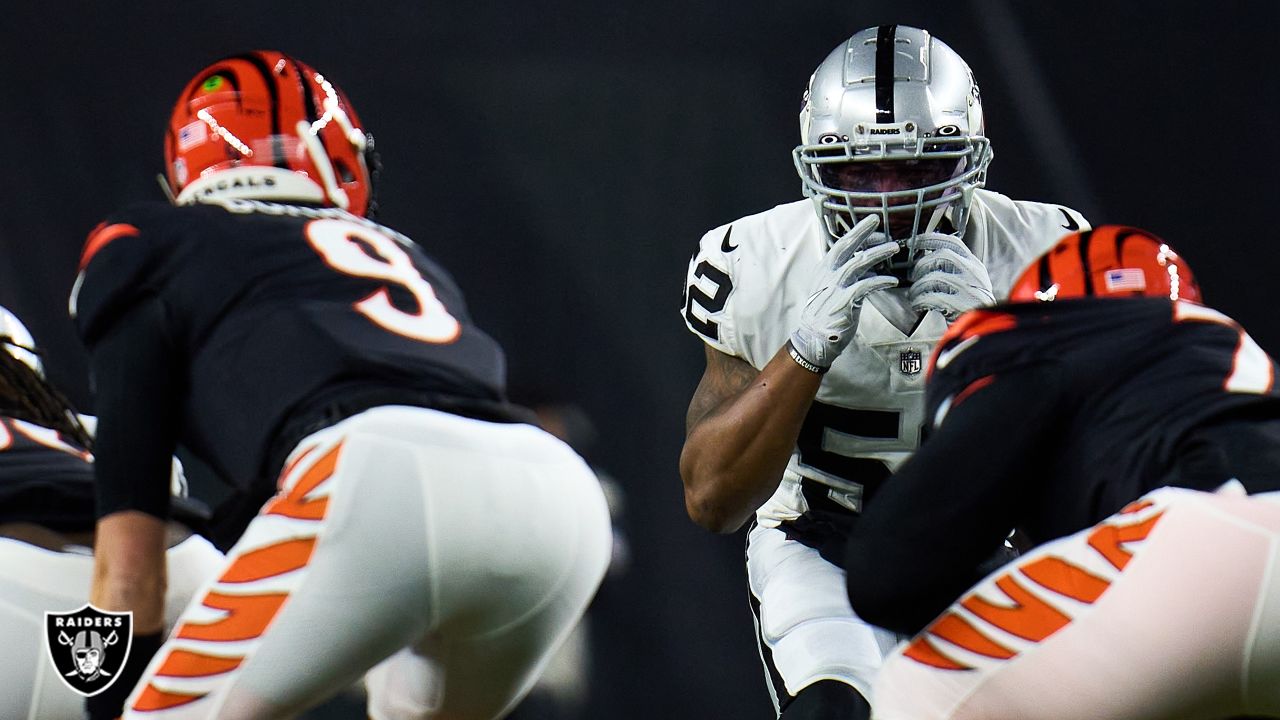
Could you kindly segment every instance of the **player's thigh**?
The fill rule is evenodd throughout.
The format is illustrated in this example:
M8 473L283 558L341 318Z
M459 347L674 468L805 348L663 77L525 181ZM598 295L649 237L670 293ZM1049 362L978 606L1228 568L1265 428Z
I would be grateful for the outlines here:
M376 663L423 634L427 628L430 606L420 460L412 446L365 433L342 431L324 434L287 474L281 493L268 502L227 556L225 569L188 610L150 667L129 703L148 718L219 718L290 717L336 693ZM175 696L191 699L165 707Z
M428 482L428 530L433 553L432 580L437 604L433 629L411 648L370 673L370 714L379 720L414 718L481 719L496 717L517 703L528 691L553 653L579 620L603 576L611 553L608 511L595 477L580 459L540 430L512 428L494 431L483 443L455 457L449 482Z
M771 677L771 691L778 706L784 706L805 688L821 680L833 680L854 686L864 697L869 697L871 683L883 660L896 641L894 634L861 621L848 605L845 571L824 560L816 550L791 540L779 529L755 526L748 535L747 568L762 655Z
M890 658L876 684L874 699L877 716L883 720L963 720L990 717L1014 717L1041 720L1086 716L1100 720L1221 718L1243 713L1241 659L1249 644L1264 575L1275 560L1275 539L1280 517L1272 517L1273 527L1236 515L1223 500L1207 494L1166 490L1147 496L1155 502L1114 516L1096 527L1038 548L979 584L930 627Z

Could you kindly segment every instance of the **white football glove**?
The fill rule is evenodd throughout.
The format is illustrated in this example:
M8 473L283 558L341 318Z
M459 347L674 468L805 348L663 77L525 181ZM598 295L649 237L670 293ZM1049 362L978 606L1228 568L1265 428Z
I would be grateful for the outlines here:
M814 280L813 290L803 308L799 326L790 337L792 356L801 365L815 372L825 372L854 337L863 301L871 292L898 285L898 280L894 277L872 274L872 269L898 252L897 242L886 241L867 248L862 247L879 224L879 216L871 215L856 224L853 229L834 243L823 258Z
M957 236L938 233L927 233L916 238L915 247L927 252L913 265L908 277L912 283L908 293L908 299L913 310L921 314L935 309L951 321L972 308L994 304L995 300L988 271L984 265Z

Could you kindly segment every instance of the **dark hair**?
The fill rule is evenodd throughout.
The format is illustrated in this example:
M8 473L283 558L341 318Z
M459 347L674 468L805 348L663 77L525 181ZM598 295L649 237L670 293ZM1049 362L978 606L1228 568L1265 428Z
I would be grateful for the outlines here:
M64 395L29 366L4 349L0 347L0 413L21 420L52 429L84 448L91 451L93 442L92 437L80 422L76 412ZM16 344L10 336L0 336L0 345ZM21 348L33 352L32 348Z

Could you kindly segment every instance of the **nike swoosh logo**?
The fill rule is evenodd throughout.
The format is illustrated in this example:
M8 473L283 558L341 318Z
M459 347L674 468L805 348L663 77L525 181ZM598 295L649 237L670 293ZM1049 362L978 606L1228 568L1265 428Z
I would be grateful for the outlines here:
M721 251L725 253L731 252L737 249L739 246L730 244L730 237L732 230L732 226L730 226L726 232L721 245Z
M1069 231L1075 231L1081 228L1077 222L1065 209L1060 207L1060 210L1066 220L1066 224L1060 226Z
M948 365L962 352L970 347L978 341L981 337L980 335L974 335L940 352L935 363L935 369L940 370L944 368Z

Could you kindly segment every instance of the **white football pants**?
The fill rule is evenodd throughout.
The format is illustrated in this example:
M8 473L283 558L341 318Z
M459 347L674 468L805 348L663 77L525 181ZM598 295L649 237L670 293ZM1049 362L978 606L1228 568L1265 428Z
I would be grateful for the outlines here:
M872 683L884 659L900 638L892 632L866 623L854 613L849 603L845 571L823 559L817 550L787 538L778 528L755 525L748 534L747 571L759 650L765 669L767 686L777 713L790 696L796 696L803 688L822 680L836 680L853 686L866 698L870 699Z
M129 700L125 718L156 720L199 718L288 718L324 700L369 671L370 715L376 720L411 718L484 719L502 717L527 692L548 657L579 619L603 576L610 554L611 532L606 504L594 474L569 447L531 425L488 423L421 408L393 406L373 408L307 437L293 451L281 476L280 492L264 506L228 555L225 569L190 605Z
M1214 494L1171 488L1156 490L1095 527L1038 547L981 582L909 643L902 644L886 662L874 686L873 717L877 720L1212 720L1240 716L1280 716L1280 492L1248 497L1235 483Z

